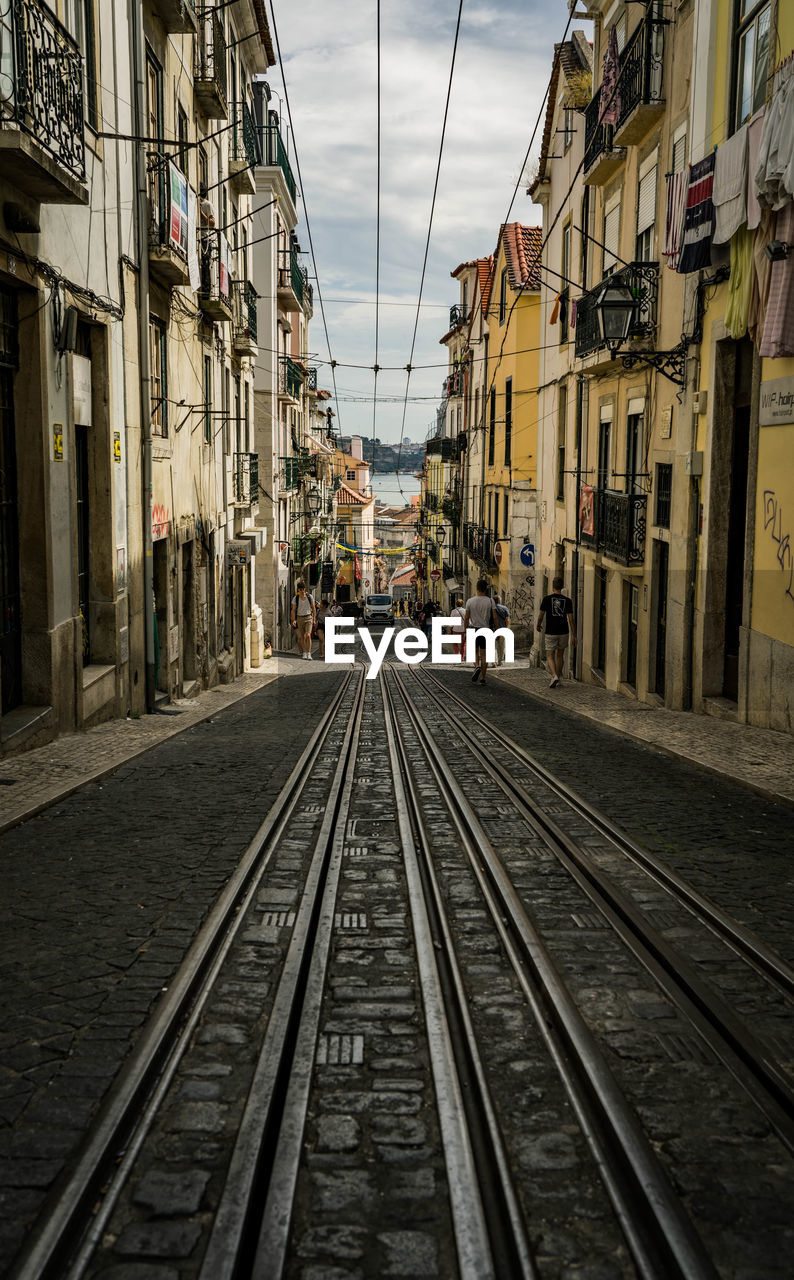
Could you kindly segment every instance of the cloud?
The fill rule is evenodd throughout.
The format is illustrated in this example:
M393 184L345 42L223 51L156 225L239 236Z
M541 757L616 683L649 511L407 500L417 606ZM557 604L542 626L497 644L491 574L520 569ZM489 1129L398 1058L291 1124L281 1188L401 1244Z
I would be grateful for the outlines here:
M509 204L550 75L554 41L562 37L568 6L507 0L464 6L423 297L448 306L458 301L458 285L448 274L459 262L491 253ZM276 18L322 292L330 298L374 298L377 195L377 76L375 4L364 9L334 0L310 0L291 6L276 1ZM458 8L454 0L406 0L398 6L381 6L381 104L380 297L386 301L412 305L380 308L378 363L403 366L409 361ZM326 310L332 356L341 364L374 364L374 306L328 303ZM434 421L444 370L436 368L412 374L409 394L428 398L407 403L405 431L412 439L421 438ZM447 328L447 311L436 306L421 309L412 364L443 364L446 353L438 341ZM372 431L372 405L339 400L338 413L344 431ZM382 439L396 439L401 431L402 405L378 405L375 431ZM372 395L373 372L339 367L336 382L362 396ZM519 187L510 219L538 224L539 213ZM407 375L383 372L378 379L378 394L403 394ZM328 358L320 311L316 300L309 345ZM331 386L330 369L320 365L321 384ZM280 71L272 68L270 82L280 94ZM533 151L539 151L542 124Z

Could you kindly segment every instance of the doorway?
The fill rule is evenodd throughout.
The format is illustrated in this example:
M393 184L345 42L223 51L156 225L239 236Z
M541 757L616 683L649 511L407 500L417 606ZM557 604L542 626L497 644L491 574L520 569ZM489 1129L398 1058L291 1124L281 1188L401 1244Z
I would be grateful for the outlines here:
M656 613L655 646L654 692L661 698L665 698L666 678L666 654L667 608L669 565L669 543L658 541L655 545L656 555Z
M14 382L12 369L0 367L0 684L3 714L22 703L22 666L18 491L13 390Z
M743 615L744 575L751 389L753 348L751 343L746 339L736 345L733 430L731 457L726 556L725 612L725 652L722 695L734 702L738 701L738 684L740 637Z
M626 596L627 601L626 620L626 670L625 681L630 686L636 689L637 677L638 624L639 602L639 591L637 585L628 582Z
M599 567L596 571L596 611L597 633L596 658L596 668L600 673L605 674L606 664L607 598L607 591L606 570Z

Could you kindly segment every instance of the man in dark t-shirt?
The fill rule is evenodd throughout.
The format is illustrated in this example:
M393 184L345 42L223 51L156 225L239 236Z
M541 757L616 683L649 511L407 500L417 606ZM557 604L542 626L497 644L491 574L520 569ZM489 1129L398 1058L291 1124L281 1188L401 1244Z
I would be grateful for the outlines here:
M537 631L542 632L545 617L545 642L547 666L551 676L550 687L554 688L559 685L562 674L565 649L569 642L569 632L573 646L577 644L573 612L573 605L570 598L562 594L563 579L558 577L552 581L552 593L542 599L537 624Z

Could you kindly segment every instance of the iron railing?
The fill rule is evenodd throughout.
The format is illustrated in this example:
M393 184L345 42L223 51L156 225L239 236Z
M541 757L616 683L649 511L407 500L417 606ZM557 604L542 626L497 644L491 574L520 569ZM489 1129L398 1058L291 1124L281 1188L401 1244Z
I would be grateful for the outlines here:
M454 305L450 308L449 319L449 328L453 329L465 323L467 318L467 314L463 307L459 305Z
M83 182L86 176L84 132L84 90L83 59L75 42L67 30L40 0L11 0L15 35L13 50L5 50L6 55L16 62L11 69L4 58L0 78L3 87L0 118L11 118L75 178Z
M235 453L233 467L233 506L238 507L248 507L258 502L259 485L258 480L258 453Z
M252 116L245 100L234 104L234 122L231 136L230 159L252 169L261 162L257 130Z
M295 399L300 399L302 375L299 367L295 361L288 357L281 357L279 371L279 391Z
M426 442L425 448L427 455L439 456L444 461L456 461L459 456L459 443L457 437L453 438L437 437Z
M309 287L306 270L301 267L294 249L291 249L281 254L281 264L279 268L279 288L291 288L301 307L303 308L306 291Z
M195 40L195 55L194 80L211 86L224 103L228 101L227 94L227 44L220 19L214 8L202 8L199 12L199 30Z
M274 124L260 127L260 135L262 159L261 163L265 166L281 168L284 177L293 202L296 197L296 184L279 129Z
M318 371L317 367L310 367L308 373L308 390L317 392L318 387Z
M580 540L583 545L602 551L611 558L627 566L639 565L644 561L647 520L646 512L647 495L606 490L593 490L593 533L580 529Z
M189 253L186 211L183 207L184 189L191 190L180 171L168 160L162 157L156 167L150 171L149 180L150 215L150 241L154 247L170 248L186 262Z
M203 230L201 236L200 281L200 299L206 302L216 302L231 307L231 256L228 243L219 229Z
M282 488L287 491L298 489L299 477L298 458L293 456L287 456L280 458L284 465L282 476Z
M662 104L663 51L663 24L645 18L639 24L627 42L620 56L620 104L616 130L620 129L638 105Z
M495 569L494 549L497 539L488 529L470 522L465 522L463 528L463 548L480 563L490 570Z
M601 96L600 87L585 109L584 172L589 172L601 154L613 151L613 145L614 125L600 123L601 109Z
M634 300L634 312L628 334L629 338L652 337L655 333L657 320L658 264L654 262L634 262L609 276L611 284L628 286ZM577 299L576 320L575 355L583 358L606 345L601 335L596 304L600 285Z
M254 345L257 341L257 292L251 281L233 281L232 286L233 308L233 339L249 340Z

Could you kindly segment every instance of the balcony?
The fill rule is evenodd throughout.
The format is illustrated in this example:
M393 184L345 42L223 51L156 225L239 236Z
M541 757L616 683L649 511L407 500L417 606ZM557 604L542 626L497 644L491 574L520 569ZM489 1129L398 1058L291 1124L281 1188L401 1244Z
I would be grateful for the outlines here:
M227 239L218 229L201 232L202 248L200 263L200 287L198 300L201 310L208 319L222 323L231 321L233 317L231 289L231 253Z
M600 123L601 106L600 87L585 110L585 148L584 183L590 185L601 185L607 182L620 166L625 158L625 151L614 146L614 125Z
M151 173L149 189L150 216L149 265L151 274L162 284L168 287L175 285L183 286L190 283L190 273L188 261L188 228L187 221L188 185L185 178L171 161L161 160L156 170Z
M227 45L220 20L214 8L203 8L198 13L198 31L195 42L194 85L195 96L204 115L211 119L227 119L228 113L227 82Z
M463 549L482 566L491 572L495 572L497 567L494 555L494 548L497 540L490 531L473 523L465 522L463 528Z
M172 34L184 33L189 34L196 34L198 23L195 0L154 0L154 9L158 13L167 33Z
M279 397L296 401L300 399L302 383L302 375L298 364L289 357L281 357L279 364Z
M278 270L277 296L279 304L287 311L294 311L302 309L304 305L305 292L308 283L305 271L300 267L295 249L291 249L286 253L281 255Z
M436 437L426 442L425 449L427 456L439 456L442 461L457 461L459 457L459 442L457 438Z
M450 308L449 319L449 329L452 330L464 324L468 317L464 308L458 305L455 305Z
M255 356L258 350L257 339L257 295L256 290L250 281L233 281L232 286L233 326L232 333L233 348L238 355Z
M308 373L308 391L316 393L318 389L318 371L317 367L310 367Z
M611 274L609 279L616 284L626 285L630 290L635 301L634 317L629 332L629 339L651 338L655 335L657 319L658 264L651 262L635 262ZM575 331L575 354L578 359L600 352L604 352L603 364L611 363L613 358L601 336L596 302L599 286L577 299Z
M281 172L294 205L296 198L296 185L286 151L284 147L279 129L275 124L260 127L261 164L266 167L279 167Z
M280 458L284 465L281 477L281 487L286 491L290 491L297 490L299 483L299 458L292 456L289 456Z
M614 142L622 146L636 145L642 142L650 130L664 112L665 102L662 94L664 47L663 24L646 18L637 27L621 53L620 107L618 121L614 129Z
M73 38L45 5L35 0L11 0L0 23L1 70L0 79L0 162L7 180L41 203L87 204L84 128L83 59ZM14 37L8 39L9 14Z
M258 453L235 453L233 463L233 474L232 505L236 508L245 508L258 507L259 497L258 472Z
M596 489L592 491L593 505L593 533L580 529L580 540L583 546L602 552L612 559L628 567L635 567L643 565L645 553L647 495Z
M254 121L247 104L244 101L233 103L233 127L230 138L229 161L229 175L231 187L239 194L252 196L256 191L255 168L260 162L258 137Z

